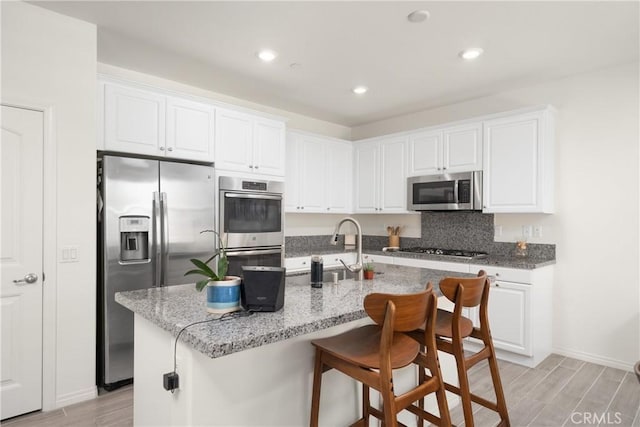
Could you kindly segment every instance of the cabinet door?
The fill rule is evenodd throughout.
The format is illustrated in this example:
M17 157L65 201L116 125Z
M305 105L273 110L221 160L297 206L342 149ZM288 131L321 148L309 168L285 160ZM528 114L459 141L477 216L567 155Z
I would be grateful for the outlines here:
M326 160L326 170L327 172L325 193L326 211L332 213L348 213L351 211L352 189L352 147L350 143L331 142L327 142L325 146Z
M252 117L244 114L222 109L216 109L215 144L215 162L216 168L244 172L252 172L252 158L253 124Z
M253 162L251 165L254 172L262 174L281 176L285 176L285 130L284 123L265 119L256 119L254 129Z
M113 84L105 84L105 107L104 116L105 136L104 145L106 150L151 155L164 155L165 145L165 112L166 104L165 97L154 93Z
M542 115L538 113L531 113L484 122L483 212L549 212L543 204L542 186L543 182L542 172L544 167L552 167L552 165L543 165L542 132Z
M464 125L446 129L443 130L443 170L449 173L482 170L482 123L473 123L475 124Z
M287 133L285 148L285 166L286 164L284 203L285 212L300 212L300 207L299 196L301 187L300 182L299 175L302 168L300 164L300 157L299 148L301 144L298 134Z
M354 211L361 213L372 213L377 212L377 196L379 183L378 168L379 155L377 143L368 142L359 144L354 148L355 164L355 195L354 193L355 204Z
M406 160L407 140L403 137L380 142L380 171L381 177L379 202L378 211L383 213L396 212L406 212L406 199L407 195L406 188Z
M488 314L491 331L495 347L516 353L532 356L530 310L531 304L530 300L531 286L512 282L497 281L491 284L489 297Z
M442 131L427 131L414 134L409 137L409 158L408 175L411 176L437 174L442 172Z
M213 161L214 143L214 133L215 111L213 107L206 104L175 98L167 98L167 141L166 148L167 156L198 161Z
M325 147L323 143L316 138L306 136L301 138L301 155L300 160L301 166L299 175L301 185L299 198L302 212L324 212L324 201L326 173L325 162Z

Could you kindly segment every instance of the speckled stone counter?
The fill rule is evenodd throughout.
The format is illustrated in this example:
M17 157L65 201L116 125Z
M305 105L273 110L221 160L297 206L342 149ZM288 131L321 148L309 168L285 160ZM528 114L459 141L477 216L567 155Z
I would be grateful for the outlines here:
M181 340L210 358L215 358L317 331L366 317L363 307L364 296L372 292L395 293L413 293L423 289L428 281L436 286L441 278L447 276L472 276L468 274L437 270L377 264L375 280L359 282L348 280L341 281L338 285L326 284L321 289L311 288L308 274L289 276L286 280L284 309L274 313L255 313L250 316L194 325L181 334ZM220 316L208 314L205 309L205 294L197 292L192 284L119 293L115 295L116 301L152 323L176 336L183 327L192 323Z
M518 258L514 256L498 255L490 255L485 258L469 259L463 259L449 256L433 255L405 252L387 252L372 250L366 250L363 252L373 255L381 255L394 257L420 259L438 261L444 261L464 264L485 265L522 269L534 269L556 264L555 258L533 257Z

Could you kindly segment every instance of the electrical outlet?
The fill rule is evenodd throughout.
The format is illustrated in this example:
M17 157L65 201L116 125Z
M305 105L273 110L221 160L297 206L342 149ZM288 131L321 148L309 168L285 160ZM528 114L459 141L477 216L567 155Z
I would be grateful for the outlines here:
M68 263L79 262L79 246L75 245L70 246L61 246L59 254L59 262L64 263Z
M501 225L496 225L494 229L494 236L498 237L502 236L503 232L503 229Z
M537 226L533 226L533 237L538 238L542 237L542 226L540 225L535 225Z
M532 236L532 226L530 225L523 225L522 228L522 236L525 238L531 238Z

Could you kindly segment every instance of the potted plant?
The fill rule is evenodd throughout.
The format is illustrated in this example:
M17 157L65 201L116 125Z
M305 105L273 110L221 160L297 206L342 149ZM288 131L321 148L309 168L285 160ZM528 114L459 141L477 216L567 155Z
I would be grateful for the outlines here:
M374 264L370 262L369 263L365 263L363 266L363 275L365 280L372 280L374 277Z
M237 276L227 276L228 266L228 260L226 254L226 249L219 234L212 230L205 230L200 233L211 232L216 235L218 242L218 250L209 258L205 261L194 259L189 260L198 268L186 272L184 276L194 274L204 276L205 278L196 282L195 286L198 291L202 291L206 287L207 291L206 296L207 311L212 313L221 314L238 310L240 309L240 296L241 278ZM218 257L217 263L215 263L215 270L208 264Z

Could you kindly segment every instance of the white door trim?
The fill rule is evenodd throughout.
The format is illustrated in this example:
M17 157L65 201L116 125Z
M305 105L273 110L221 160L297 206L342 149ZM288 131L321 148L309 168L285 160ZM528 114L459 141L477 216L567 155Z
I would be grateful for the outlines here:
M43 272L46 276L43 282L43 343L42 398L42 411L56 409L57 398L56 394L57 311L57 160L57 145L55 127L55 105L47 105L27 100L8 100L3 99L1 104L6 106L39 111L44 114L43 133L43 214L43 257Z

